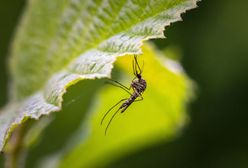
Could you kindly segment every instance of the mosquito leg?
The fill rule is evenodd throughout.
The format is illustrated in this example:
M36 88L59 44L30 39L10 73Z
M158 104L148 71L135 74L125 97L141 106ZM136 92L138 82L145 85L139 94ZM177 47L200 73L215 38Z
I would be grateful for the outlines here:
M139 70L139 74L142 72L140 67L138 63L137 56L136 54L134 57L134 59L136 64L134 65L138 65L137 66ZM137 72L137 67L136 70Z
M129 95L132 95L132 93L121 85L118 85L114 83L108 82L104 82L107 84L109 84L120 88L127 92Z
M133 59L132 62L133 72L134 76L137 76L135 68L135 63Z
M119 108L113 115L110 120L105 130L105 136L106 134L108 129L113 119L119 111L121 108Z
M136 77L138 74L139 74L137 70L137 63L136 58L134 61L133 59L134 65L134 72L136 73L134 73Z
M111 79L108 79L113 82L114 82L127 89L130 90L130 86L129 88L126 86L115 80Z
M122 99L108 110L103 117L101 121L101 126L103 122L108 113L115 107L123 101L127 100L127 98L123 99Z

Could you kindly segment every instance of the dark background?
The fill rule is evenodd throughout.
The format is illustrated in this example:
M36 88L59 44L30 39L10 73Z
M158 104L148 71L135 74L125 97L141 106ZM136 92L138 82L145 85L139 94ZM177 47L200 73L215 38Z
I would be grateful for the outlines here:
M183 22L178 22L169 27L165 32L167 39L155 40L155 42L161 50L166 47L175 46L181 49L183 55L182 59L182 63L187 73L198 85L196 100L190 105L189 110L190 122L181 135L173 141L158 145L152 148L139 152L115 162L111 167L125 168L128 167L150 167L183 168L248 168L248 93L248 0L206 0L199 3L199 7L183 15ZM25 4L25 0L14 0L10 1L2 0L0 4L0 106L3 106L7 101L7 67L6 58L8 49L14 30Z

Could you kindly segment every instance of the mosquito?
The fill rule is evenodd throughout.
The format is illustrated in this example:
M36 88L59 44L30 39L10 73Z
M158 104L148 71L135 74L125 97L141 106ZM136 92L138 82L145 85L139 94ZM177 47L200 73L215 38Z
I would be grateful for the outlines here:
M109 113L111 111L117 106L121 103L122 103L121 105L115 113L114 113L109 121L105 130L105 136L106 134L108 129L113 119L119 111L122 113L124 113L127 108L134 102L140 101L144 99L143 98L142 95L145 90L147 86L146 82L142 77L142 73L144 62L141 69L140 67L137 59L137 55L134 55L134 58L132 62L133 73L135 77L133 79L129 87L127 87L117 81L111 79L112 82L107 82L107 83L120 88L127 92L130 96L131 97L122 99L113 106L106 112L101 121L101 126L103 123L105 118ZM133 92L131 93L130 91L132 88Z

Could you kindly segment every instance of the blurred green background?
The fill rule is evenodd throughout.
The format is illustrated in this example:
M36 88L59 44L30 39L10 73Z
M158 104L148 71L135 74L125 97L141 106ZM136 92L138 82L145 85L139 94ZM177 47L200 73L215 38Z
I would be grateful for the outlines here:
M168 48L179 48L182 55L181 61L187 73L198 84L197 93L197 98L189 107L190 122L181 134L174 140L139 152L115 162L111 167L125 168L128 167L150 167L185 168L248 168L248 110L247 106L248 98L248 9L248 0L206 0L199 3L199 7L183 15L183 22L178 22L171 25L165 32L167 39L155 40L154 41L160 49ZM7 70L6 57L8 52L8 48L16 26L20 17L25 4L25 0L11 0L13 1L2 0L0 3L0 92L0 106L3 106L7 101Z

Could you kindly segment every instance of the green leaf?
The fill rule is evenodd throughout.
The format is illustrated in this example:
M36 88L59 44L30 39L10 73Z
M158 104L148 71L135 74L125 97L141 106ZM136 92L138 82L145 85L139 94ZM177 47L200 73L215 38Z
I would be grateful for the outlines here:
M0 119L0 150L2 150L7 140L14 128L28 119L38 119L43 115L47 115L53 112L61 110L62 97L68 87L81 80L109 77L116 57L128 54L141 54L140 48L142 41L152 38L162 38L164 27L175 21L180 20L180 14L196 6L196 0L160 0L156 1L144 0L117 1L99 0L30 0L17 32L12 48L10 63L11 73L12 77L9 102L1 112Z

